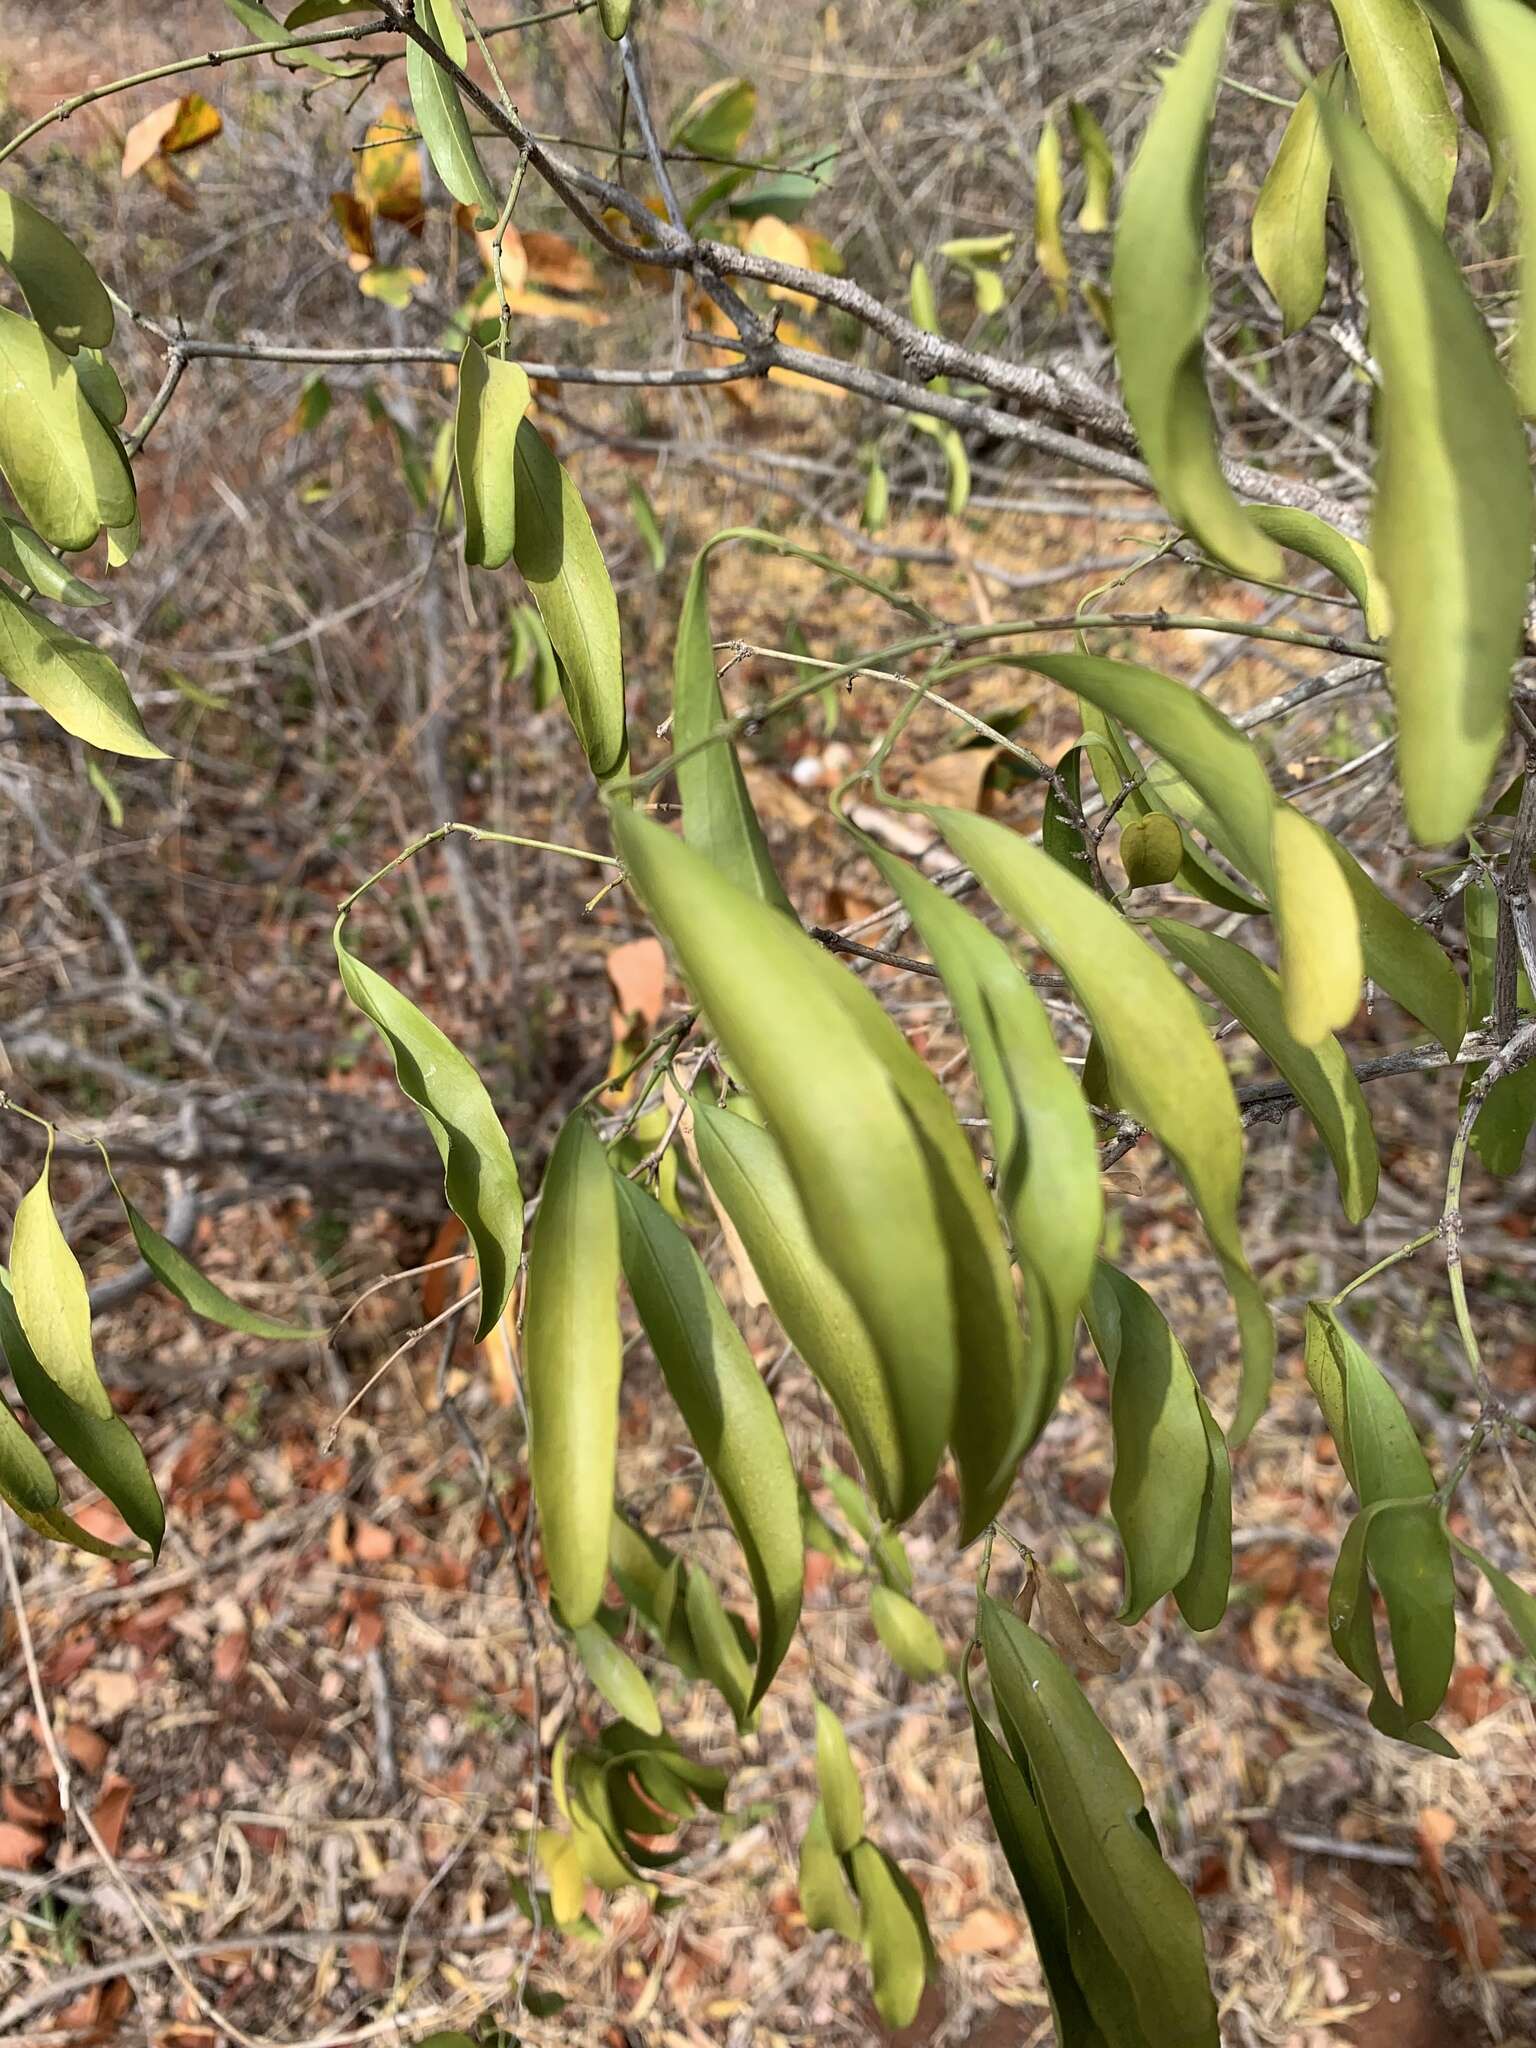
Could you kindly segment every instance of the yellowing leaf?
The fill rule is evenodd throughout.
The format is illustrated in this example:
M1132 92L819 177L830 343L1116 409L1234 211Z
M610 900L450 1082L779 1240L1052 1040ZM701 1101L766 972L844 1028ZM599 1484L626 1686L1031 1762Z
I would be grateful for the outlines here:
M698 155L715 157L736 155L755 115L757 99L756 87L746 78L733 77L721 80L699 91L675 121L671 139L673 147L689 150Z
M1174 519L1220 560L1242 574L1274 580L1282 568L1278 551L1250 522L1221 474L1212 412L1204 379L1203 342L1210 297L1204 266L1204 191L1208 134L1231 10L1231 0L1210 0L1171 72L1126 180L1114 242L1111 278L1116 344L1124 397L1161 498Z
M1349 883L1333 854L1333 844L1319 828L1288 804L1277 807L1272 826L1273 905L1281 936L1285 1023L1302 1046L1314 1046L1348 1022L1358 1004L1364 969L1360 932Z
M353 193L338 191L331 194L330 207L348 249L350 266L355 270L365 270L374 260L376 253L370 208Z
M1110 204L1114 179L1113 156L1102 127L1085 103L1075 99L1069 102L1068 111L1083 162L1085 185L1083 201L1075 223L1080 231L1094 233L1105 231L1110 226Z
M76 368L33 321L9 309L0 309L0 466L24 519L46 539L68 553L89 547L103 527L125 527L137 514L132 472L113 431L95 412Z
M184 152L213 139L222 131L222 116L205 99L194 93L156 107L132 126L126 135L120 173L126 181L156 158Z
M941 1676L947 1668L947 1657L942 1640L933 1624L910 1600L887 1585L874 1586L870 1595L870 1613L879 1641L901 1670L916 1680L924 1681Z
M354 195L373 214L392 221L419 235L424 227L420 147L412 134L412 123L405 111L392 103L368 126L356 158Z
M813 1931L835 1931L850 1941L859 1939L860 1919L857 1903L849 1892L840 1857L832 1845L824 1807L819 1801L812 1813L800 1849L798 1869L798 1891L807 1926Z
M1419 204L1437 236L1442 227L1457 161L1457 123L1447 95L1434 36L1424 9L1414 0L1331 0L1350 69L1351 82L1371 140Z
M118 667L103 651L74 636L0 586L0 675L42 708L63 730L102 750L141 759L165 759L163 751L147 736L137 706Z
M50 1129L43 1164L36 1180L18 1202L13 1221L10 1261L12 1291L17 1320L42 1371L78 1409L98 1421L109 1421L114 1413L95 1366L91 1337L91 1317L84 1275L61 1230L51 1199L50 1174L54 1140Z
M531 1475L551 1588L567 1625L576 1628L592 1620L600 1604L607 1571L617 1442L621 1347L618 1311L619 1231L613 1178L602 1146L580 1108L566 1121L548 1164L529 1254L524 1336Z
M1348 589L1362 610L1367 631L1374 639L1384 637L1390 625L1390 604L1369 549L1313 514L1293 507L1254 507L1250 515L1261 530L1285 547L1323 565Z
M460 364L455 425L455 462L464 511L464 559L471 565L495 570L511 558L514 550L516 505L514 449L518 431L531 399L529 380L520 365L487 353L472 339L466 345Z
M1251 230L1254 263L1280 307L1287 336L1305 325L1321 306L1327 275L1326 216L1332 169L1330 151L1320 123L1317 95L1305 92L1290 117L1254 208ZM1342 64L1337 61L1319 78L1318 92L1325 95L1341 90Z
M1067 311L1071 273L1061 234L1063 190L1061 140L1054 121L1048 118L1042 127L1035 160L1034 247L1036 262L1051 289L1059 313Z
M803 269L817 267L811 260L810 250L803 234L769 212L759 216L752 222L743 246L749 252L776 262ZM811 309L817 303L810 295L787 287L770 285L768 295L804 309Z
M1391 600L1390 671L1399 725L1398 763L1409 824L1419 840L1437 845L1458 837L1474 814L1503 744L1512 664L1522 640L1532 534L1531 484L1523 429L1490 339L1453 258L1410 191L1351 120L1320 102L1370 300L1372 343L1381 366L1380 451L1372 534L1373 557Z

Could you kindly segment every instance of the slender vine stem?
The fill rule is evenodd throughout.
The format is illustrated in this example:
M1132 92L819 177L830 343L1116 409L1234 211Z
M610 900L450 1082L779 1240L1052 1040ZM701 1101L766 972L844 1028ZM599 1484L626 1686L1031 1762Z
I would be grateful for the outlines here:
M1423 1232L1399 1247L1355 1277L1331 1297L1330 1305L1336 1307L1352 1294L1382 1273L1436 1240L1440 1233L1438 1228Z
M338 915L343 918L361 897L425 849L457 834L481 843L512 845L619 868L623 865L616 856L592 850L526 836L496 831L457 821L448 821L412 841L338 903Z

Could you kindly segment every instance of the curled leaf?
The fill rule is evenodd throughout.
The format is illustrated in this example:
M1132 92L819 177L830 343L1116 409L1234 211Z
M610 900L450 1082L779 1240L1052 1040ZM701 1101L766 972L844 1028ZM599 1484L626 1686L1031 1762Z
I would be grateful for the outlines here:
M465 561L492 570L513 557L516 504L514 444L531 396L528 378L520 365L486 353L473 338L466 345L460 363L455 424L455 461L464 511Z

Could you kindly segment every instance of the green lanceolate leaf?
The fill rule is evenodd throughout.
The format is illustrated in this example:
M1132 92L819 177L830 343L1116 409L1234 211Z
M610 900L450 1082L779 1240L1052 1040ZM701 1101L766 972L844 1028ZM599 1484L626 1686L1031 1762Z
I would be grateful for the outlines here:
M1282 1006L1287 1027L1302 1045L1316 1046L1349 1021L1357 1005L1364 972L1363 947L1350 883L1335 857L1335 844L1323 830L1290 806L1280 804L1274 813L1271 843L1273 909L1280 934Z
M130 1546L114 1546L83 1528L59 1506L59 1488L47 1462L5 1403L0 1400L0 1501L11 1507L21 1520L48 1540L111 1559L128 1559L141 1554Z
M725 880L706 859L636 812L619 810L612 820L618 850L729 1056L768 1118L820 1250L846 1290L881 1359L881 1375L902 1444L890 1511L905 1519L928 1490L948 1435L958 1375L953 1281L928 1159L882 1059L868 1044L859 1020L866 1005L878 1032L895 1031L875 1000L783 915Z
M444 1191L450 1207L465 1225L475 1251L482 1294L475 1341L483 1341L505 1311L522 1249L523 1205L516 1164L500 1120L478 1074L445 1033L392 984L349 951L342 937L344 918L337 921L334 940L342 984L350 1000L373 1023L392 1051L399 1086L421 1111L444 1167ZM609 1503L604 1497L603 1520L605 1527Z
M19 194L0 188L0 261L11 271L37 323L61 351L72 355L80 347L104 348L113 339L114 317L110 299L89 262L68 236Z
M1242 574L1272 579L1281 573L1279 552L1250 522L1221 474L1213 415L1204 379L1203 346L1210 296L1204 265L1204 196L1208 137L1232 0L1212 0L1200 17L1180 59L1165 77L1163 90L1123 189L1110 270L1116 345L1124 397L1160 496L1172 517L1220 560Z
M774 1403L699 1256L685 1234L655 1199L630 1180L616 1178L622 1264L632 1297L669 1388L708 1471L714 1479L745 1555L758 1603L758 1667L747 1710L756 1707L788 1649L799 1619L804 1565L795 1469Z
M32 530L19 521L0 516L0 572L19 583L29 586L46 599L77 607L94 607L108 602L107 595L70 573Z
M1419 0L1331 0L1349 65L1351 83L1372 142L1417 202L1437 237L1442 229L1457 162L1457 122L1448 99L1432 28Z
M150 1224L108 1170L141 1258L159 1282L196 1314L224 1327L275 1341L317 1341L325 1338L325 1330L266 1316L244 1306L198 1270L189 1258Z
M989 819L934 807L927 812L945 839L1010 917L1032 931L1071 981L1101 1041L1114 1095L1172 1151L1205 1222L1236 1305L1243 1352L1243 1387L1231 1435L1240 1443L1266 1404L1274 1357L1274 1329L1243 1252L1236 1223L1243 1150L1240 1118L1228 1075L1192 997L1142 937L1102 899L1015 833Z
M1060 135L1053 119L1047 118L1042 126L1035 159L1034 250L1036 263L1050 288L1059 312L1067 311L1071 271L1062 237L1061 220L1063 197L1062 154Z
M880 1358L849 1294L821 1254L782 1152L771 1134L748 1119L694 1097L693 1116L701 1164L709 1185L739 1236L769 1302L787 1337L833 1400L884 1515L894 1514L901 1483L901 1432Z
M1456 1550L1477 1568L1489 1584L1500 1607L1528 1655L1536 1659L1536 1599L1472 1546L1453 1536L1451 1540Z
M913 919L954 1003L990 1124L998 1193L1025 1276L1030 1310L1032 1349L1023 1402L1011 1415L977 1414L977 1427L1022 1452L1048 1420L1072 1367L1077 1316L1090 1283L1103 1218L1093 1122L1076 1082L1059 1057L1047 1013L1004 943L926 878L871 844L866 849Z
M515 438L516 497L514 557L532 595L559 662L562 686L571 718L594 774L604 780L620 772L627 759L623 665L617 604L606 566L580 493L531 420L523 418Z
M711 1579L702 1570L690 1566L684 1578L685 1617L700 1669L729 1706L739 1729L746 1729L752 1718L751 1699L754 1681L750 1639L736 1617L727 1612Z
M74 366L34 322L10 310L0 308L0 467L26 521L51 544L71 552L90 546L102 528L124 526L135 516L136 502L131 470L114 435L93 410Z
M757 89L748 78L732 77L718 81L700 91L680 114L672 134L673 145L703 156L735 156L754 118L757 101Z
M1307 1307L1304 1350L1308 1378L1333 1435L1345 1473L1362 1506L1341 1549L1330 1601L1330 1631L1343 1662L1373 1688L1372 1724L1396 1737L1444 1752L1443 1738L1417 1725L1428 1721L1443 1700L1454 1660L1454 1586L1448 1544L1435 1501L1435 1481L1402 1404L1380 1370L1344 1326L1333 1306L1315 1300ZM1402 1695L1400 1707L1382 1676L1370 1606L1366 1572L1373 1576L1386 1604ZM1395 1511L1376 1526L1378 1509Z
M1090 1331L1110 1379L1114 1461L1109 1503L1125 1552L1125 1593L1119 1620L1139 1621L1157 1600L1178 1589L1196 1566L1197 1540L1207 1538L1206 1581L1213 1558L1231 1576L1231 1520L1224 1529L1202 1527L1213 1451L1204 1401L1184 1350L1151 1297L1130 1278L1101 1261L1086 1311ZM1225 1610L1227 1583L1209 1589L1220 1597L1213 1614L1191 1625L1213 1627ZM1223 1493L1230 1516L1230 1476L1213 1496L1218 1506Z
M514 445L532 394L528 379L520 364L489 355L471 338L460 362L455 427L455 461L464 511L465 561L492 570L510 560L514 550L516 503Z
M685 1561L660 1540L643 1532L615 1510L610 1524L609 1563L619 1589L671 1662L689 1679L700 1675L700 1666L687 1621Z
M1321 305L1327 280L1327 211L1332 165L1313 94L1306 93L1289 118L1254 209L1251 231L1254 262L1281 310L1287 336L1307 324ZM1320 77L1318 91L1326 93L1338 90L1342 67L1338 60Z
M870 1971L874 2004L884 2025L895 2030L909 2025L915 2016L929 1975L930 1953L921 1902L887 1855L875 1844L865 1839L854 1847L848 1862L860 1906L860 1937Z
M33 701L66 732L104 751L139 759L164 759L164 752L147 736L137 707L120 670L107 654L69 632L0 585L0 675Z
M1454 1757L1458 1752L1429 1722L1444 1698L1454 1662L1455 1636L1454 1590L1448 1542L1434 1500L1379 1500L1355 1516L1342 1543L1329 1592L1328 1621L1333 1646L1342 1663L1372 1689L1367 1718L1381 1733L1437 1754ZM1401 1700L1393 1693L1382 1666L1372 1607L1371 1582L1373 1575L1386 1601ZM1388 1588L1397 1588L1396 1607Z
M1351 1223L1359 1223L1374 1207L1379 1179L1379 1156L1365 1097L1342 1046L1332 1036L1313 1046L1300 1044L1286 1026L1280 983L1272 971L1236 942L1174 919L1153 919L1148 926L1164 946L1195 973L1233 1014L1272 1060L1315 1125L1332 1161L1345 1214Z
M1452 1058L1459 1051L1465 1031L1466 999L1459 975L1438 942L1377 885L1347 848L1335 840L1332 848L1354 898L1366 971L1375 983L1428 1028Z
M129 1526L158 1555L164 1532L164 1509L140 1447L126 1423L113 1414L104 1419L74 1402L45 1372L23 1330L15 1308L10 1277L0 1269L0 1351L28 1413L67 1458L113 1503Z
M644 546L653 571L659 576L665 568L668 558L667 542L653 506L643 487L632 478L627 485L626 494L634 524Z
M1075 1975L1069 1939L1068 1898L1058 1857L1038 1805L1023 1772L977 1708L972 1692L967 1658L961 1669L961 1681L971 1718L984 1794L992 1824L1026 1910L1050 2001L1059 2048L1108 2048Z
M873 535L882 531L888 522L890 497L888 474L877 457L870 464L861 511L860 523L864 530Z
M1084 176L1084 196L1075 224L1081 232L1096 233L1105 231L1110 225L1110 208L1114 179L1113 155L1102 127L1090 109L1082 101L1071 100L1067 108L1082 160Z
M862 1789L840 1720L819 1699L815 1704L817 1778L821 1796L820 1803L830 1844L839 1856L848 1855L864 1834L864 1814Z
M870 1595L870 1613L879 1641L900 1669L915 1680L926 1681L943 1675L949 1662L942 1640L932 1622L908 1599L885 1584L873 1588Z
M1381 366L1380 449L1372 532L1373 556L1391 603L1390 673L1398 721L1398 763L1410 827L1421 842L1439 844L1460 835L1480 803L1504 739L1512 662L1522 639L1532 533L1531 486L1521 420L1486 330L1451 254L1409 190L1352 121L1326 104L1323 113L1370 301L1372 345Z
M414 114L435 171L455 199L476 210L478 226L491 227L500 209L496 192L481 162L455 82L420 45L411 40L406 47L407 80ZM461 69L467 62L467 42L452 0L419 0L416 21Z
M1174 781L1155 768L1147 780L1173 809L1181 809L1228 859L1267 890L1280 929L1287 1008L1293 1031L1319 1037L1349 1021L1358 1005L1361 979L1356 913L1349 892L1335 882L1331 916L1319 920L1308 897L1284 894L1278 885L1279 834L1291 866L1305 859L1296 842L1304 839L1313 866L1334 842L1277 801L1256 747L1222 713L1184 685L1136 664L1076 654L1024 657L1019 663L1060 683L1142 737L1174 772Z
M737 885L790 915L794 914L772 862L733 743L700 744L725 721L726 713L718 682L709 615L709 545L695 557L679 619L674 658L673 743L681 758L675 770L686 839Z
M549 1161L529 1252L524 1329L525 1385L530 1441L530 1470L551 1587L569 1627L590 1622L600 1604L609 1558L621 1369L621 1336L617 1302L619 1231L614 1181L602 1146L582 1109L567 1118Z
M839 1853L834 1848L823 1803L818 1802L812 1813L800 1849L798 1869L798 1891L807 1926L813 1931L833 1931L851 1941L860 1938L860 1910L848 1887Z
M643 1673L601 1623L595 1619L573 1629L573 1638L582 1664L594 1686L611 1707L625 1719L652 1736L661 1733L661 1720L655 1697Z
M1489 1090L1473 1125L1471 1144L1485 1168L1504 1178L1518 1171L1536 1119L1536 1064L1535 1060L1498 1079ZM1494 1005L1494 967L1498 921L1498 898L1492 882L1470 884L1463 895L1469 970L1469 1020L1475 1028L1490 1021ZM1517 1008L1524 1013L1536 1009L1529 980L1522 968L1516 976ZM1482 1064L1464 1069L1460 1099L1462 1110L1485 1068Z
M57 1387L87 1415L99 1421L109 1421L114 1413L95 1366L91 1337L91 1316L84 1274L61 1229L51 1200L50 1175L54 1138L50 1128L42 1169L17 1206L12 1227L10 1266L15 1313L38 1364Z
M1368 633L1374 638L1384 637L1390 625L1390 604L1369 549L1310 512L1287 507L1254 507L1251 516L1260 529L1284 547L1324 566L1345 586L1361 608Z
M1097 1932L1128 1982L1142 2032L1158 2048L1218 2048L1219 2034L1196 1908L1156 1848L1139 1782L1066 1667L1045 1642L988 1597L981 1601L980 1632L995 1698L1017 1763L1027 1776L1059 1858Z

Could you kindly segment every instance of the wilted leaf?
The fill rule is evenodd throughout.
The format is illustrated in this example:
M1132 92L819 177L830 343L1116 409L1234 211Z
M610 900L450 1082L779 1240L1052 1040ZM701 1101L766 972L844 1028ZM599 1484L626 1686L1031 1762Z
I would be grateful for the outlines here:
M412 124L406 113L392 103L368 126L358 153L353 192L371 212L419 235L424 227L420 147L411 132Z
M222 116L200 95L193 93L154 109L135 123L126 135L120 176L129 179L155 158L179 154L211 141L223 130Z

